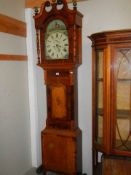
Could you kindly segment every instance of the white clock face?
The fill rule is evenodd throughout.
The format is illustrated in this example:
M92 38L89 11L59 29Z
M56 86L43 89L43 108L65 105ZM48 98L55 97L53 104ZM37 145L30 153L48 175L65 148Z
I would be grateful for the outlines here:
M67 35L63 34L65 33L59 32L52 32L48 37L46 41L46 54L49 58L54 59L67 59L68 57L68 39Z
M68 32L64 23L64 22L58 19L56 19L52 21L48 24L45 35L45 53L46 59L50 60L61 59L68 59L69 55L69 45L68 36Z

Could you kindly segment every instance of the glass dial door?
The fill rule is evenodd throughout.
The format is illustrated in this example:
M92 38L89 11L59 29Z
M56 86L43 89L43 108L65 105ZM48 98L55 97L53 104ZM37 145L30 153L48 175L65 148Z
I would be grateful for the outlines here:
M68 59L69 55L69 48L68 33L67 29L63 21L62 21L58 19L51 21L48 25L46 30L45 37L45 51L46 59L49 60L64 59Z

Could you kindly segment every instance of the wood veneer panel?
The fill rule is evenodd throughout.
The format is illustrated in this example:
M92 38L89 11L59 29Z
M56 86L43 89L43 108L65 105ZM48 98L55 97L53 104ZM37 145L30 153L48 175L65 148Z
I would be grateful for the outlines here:
M7 16L2 14L0 14L0 32L8 33L11 34L19 36L26 37L26 24L23 22L13 18Z
M124 158L126 159L122 158L124 159L112 158L104 158L102 166L102 174L105 175L131 175L131 160Z
M29 8L40 7L41 5L45 0L26 0L25 5L26 8ZM71 0L67 0L68 3L71 3L73 1ZM77 2L80 1L85 1L83 0L77 0Z
M0 54L0 61L26 61L27 60L27 56L25 55L10 55L4 54Z
M64 117L66 117L67 114L65 113L67 112L66 109L66 94L65 87L63 86L55 86L57 87L53 87L52 90L52 115L54 118L61 119Z

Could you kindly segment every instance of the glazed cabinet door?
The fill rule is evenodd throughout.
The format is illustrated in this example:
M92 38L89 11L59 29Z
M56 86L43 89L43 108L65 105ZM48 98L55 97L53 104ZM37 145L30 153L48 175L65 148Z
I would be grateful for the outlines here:
M114 95L112 99L113 112L111 118L112 116L112 125L113 127L111 131L112 133L112 152L116 154L127 155L131 155L131 44L127 44L121 45L120 44L112 48L112 63L113 67L112 78L113 76L112 83L112 92Z
M93 114L93 131L94 143L97 147L102 149L103 145L103 126L104 119L103 106L104 88L104 82L103 84L104 78L103 72L104 60L104 49L100 48L101 49L96 49L94 53L95 53L94 57L93 58L93 77L94 75L93 82L93 101L93 109L94 107Z

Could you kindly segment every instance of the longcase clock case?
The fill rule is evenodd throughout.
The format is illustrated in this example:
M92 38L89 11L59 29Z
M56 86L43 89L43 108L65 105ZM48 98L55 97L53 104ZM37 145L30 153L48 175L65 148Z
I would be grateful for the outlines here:
M36 14L34 17L36 30L37 40L38 61L38 65L44 69L44 75L46 87L47 99L47 111L46 128L42 131L41 135L42 147L42 163L45 175L47 171L51 171L64 174L73 174L82 173L81 135L81 131L78 126L78 105L77 78L77 69L81 62L81 38L82 18L82 14L77 11L76 7L72 10L69 9L65 0L64 0L57 4L58 3L51 4L47 0L42 6L40 12L36 12ZM50 31L50 38L46 40L47 36L46 35L48 26L53 22L54 23L59 21L64 24L67 31L65 34L61 29L62 35L58 33L58 28L60 28L60 25L56 24ZM63 35L68 35L68 41L61 43L57 41L57 37L59 37L59 41ZM49 47L47 42L52 42ZM52 46L52 50L47 48ZM63 40L66 40L66 37L63 37ZM62 46L64 50L61 52ZM68 54L64 54L65 51ZM56 32L55 34L51 32Z

